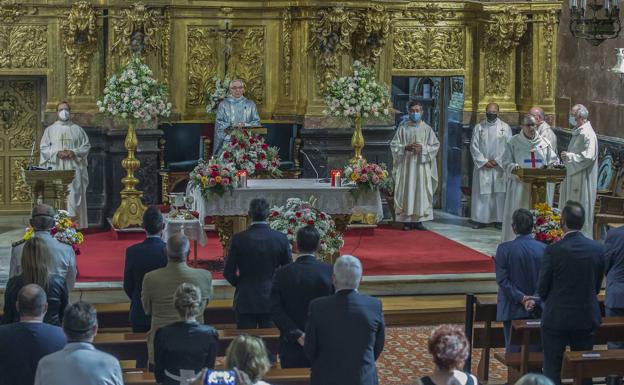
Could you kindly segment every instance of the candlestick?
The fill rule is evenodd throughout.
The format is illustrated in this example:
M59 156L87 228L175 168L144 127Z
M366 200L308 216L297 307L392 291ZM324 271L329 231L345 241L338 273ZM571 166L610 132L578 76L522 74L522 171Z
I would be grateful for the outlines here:
M342 173L338 172L335 177L335 186L337 187L341 187L341 174Z
M247 188L247 172L245 171L239 171L238 175L238 187L243 188Z

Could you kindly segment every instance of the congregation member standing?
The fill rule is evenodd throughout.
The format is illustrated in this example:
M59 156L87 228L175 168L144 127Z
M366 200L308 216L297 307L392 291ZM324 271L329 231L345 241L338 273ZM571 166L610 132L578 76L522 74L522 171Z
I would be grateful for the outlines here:
M608 317L624 317L624 227L620 227L609 231L605 240L606 254L605 258L606 290L604 305L605 305L605 315ZM624 349L624 342L613 341L608 343L609 349Z
M472 182L472 194L471 217L475 229L482 228L491 223L495 222L499 228L503 219L503 213L505 201L506 185L507 179L502 164L502 159L506 144L512 135L511 127L498 117L499 107L497 103L489 103L486 108L486 119L477 124L473 130L470 148L474 163Z
M564 349L569 345L572 351L593 350L593 334L601 322L601 314L597 296L600 291L604 272L604 246L600 243L587 238L581 231L585 222L585 211L581 203L568 201L561 214L561 226L565 233L561 240L546 247L539 275L538 288L539 297L545 302L541 325L542 341L544 352L544 374L557 385L561 384L561 371Z
M178 321L179 315L174 306L174 294L181 283L188 283L200 287L202 300L199 308L204 309L212 296L212 276L208 270L192 268L187 265L187 260L190 250L189 239L183 233L176 233L169 238L166 245L166 250L168 261L167 266L145 273L141 297L143 308L146 314L151 316L151 325L148 335L148 358L150 364L154 365L154 338L158 328ZM203 311L197 317L197 321L203 324Z
M235 313L237 328L242 329L267 328L273 327L270 296L273 276L277 268L292 262L290 245L285 234L271 229L267 221L269 214L269 204L264 198L257 198L250 201L249 212L252 222L248 229L233 236L230 243L230 247L226 258L223 276L235 289L233 308Z
M43 320L47 310L47 299L44 289L34 284L30 284L23 287L17 295L17 305L20 321L12 324L0 326L0 385L33 385L35 374L39 360L44 356L62 349L67 342L65 335L60 327L44 323Z
M545 116L544 111L541 107L535 106L529 110L529 114L535 118L537 125L537 133L548 142L555 153L559 154L557 147L557 139L556 135L549 124L545 120ZM547 183L547 196L546 201L552 208L553 204L555 187L555 183Z
M513 240L501 243L496 250L495 264L496 270L496 280L499 288L497 298L497 321L502 321L504 326L505 346L507 352L519 352L519 346L510 346L511 321L531 318L539 312L540 306L536 305L537 285L542 258L546 245L534 239L531 234L533 229L534 223L533 217L530 211L526 209L518 209L512 214L512 228L517 237Z
M317 298L327 296L332 293L332 265L317 260L315 256L320 244L320 235L314 226L309 225L298 229L296 236L296 241L299 257L292 263L278 269L275 273L271 292L272 312L273 321L280 330L280 363L282 368L311 367L303 349L305 335L304 333L310 302Z
M315 299L310 303L308 321L305 332L304 350L311 363L311 385L378 385L376 362L383 350L385 339L385 328L381 300L357 292L362 276L362 265L358 259L349 255L343 255L335 262L333 270L333 283L336 291L334 295Z
M163 217L159 209L154 206L150 206L145 212L143 216L143 224L146 234L146 239L142 242L129 247L126 251L125 258L124 276L123 287L125 292L130 300L130 309L129 318L133 332L137 333L146 332L150 329L151 321L151 317L145 314L141 302L142 285L145 274L156 269L161 268L167 265L166 246L165 242L161 238L164 227L164 222Z

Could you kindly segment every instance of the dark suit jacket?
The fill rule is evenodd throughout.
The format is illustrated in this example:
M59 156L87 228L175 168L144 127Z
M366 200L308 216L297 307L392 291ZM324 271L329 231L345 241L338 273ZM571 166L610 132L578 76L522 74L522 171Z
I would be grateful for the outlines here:
M542 328L554 330L594 330L600 325L601 315L597 295L600 290L604 272L604 246L598 242L587 238L580 232L573 232L566 235L558 242L546 247L539 277L538 290L539 295L545 303L542 319Z
M0 385L32 385L39 360L44 356L62 349L66 343L66 337L61 327L43 323L26 323L18 322L7 325L0 326Z
M311 302L305 339L304 350L311 362L311 385L377 385L378 381L375 362L382 352L385 338L384 321L381 300L361 294L354 290L342 290L331 296L319 298Z
M495 261L496 265L496 280L499 287L497 299L497 321L504 321L527 318L531 316L520 302L524 296L533 296L537 294L537 284L541 263L546 245L533 239L531 235L519 235L516 239L500 244L497 249Z
M606 287L605 306L611 308L624 308L624 227L609 230L605 241L606 251L605 264L606 262L606 274L607 282Z
M54 325L60 326L62 323L62 318L66 307L68 303L68 291L64 277L58 274L50 274L48 277L48 286L46 290L48 309L44 317L44 322ZM18 322L20 318L16 306L18 293L24 285L22 273L9 279L6 286L6 290L4 294L4 314L2 322L4 324Z
M290 246L285 234L271 229L268 224L262 223L252 224L248 229L233 236L230 244L230 248L225 261L224 276L231 285L236 287L233 306L235 312L253 314L270 313L271 309L270 294L273 275L278 267L292 262Z
M166 246L165 242L161 239L157 237L148 237L141 243L129 247L126 251L124 273L124 290L131 301L129 317L132 327L147 330L150 328L150 318L144 311L141 302L142 283L145 274L149 272L163 267L167 265Z
M283 367L309 367L310 364L306 357L302 347L296 340L304 333L310 302L316 298L331 295L333 291L332 282L332 265L318 261L313 255L302 255L293 263L279 268L275 273L271 292L272 314L273 321L280 330L280 361Z

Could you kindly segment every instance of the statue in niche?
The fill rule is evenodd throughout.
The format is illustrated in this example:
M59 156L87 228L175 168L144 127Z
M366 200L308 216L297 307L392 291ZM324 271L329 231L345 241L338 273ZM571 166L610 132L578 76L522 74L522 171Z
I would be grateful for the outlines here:
M142 56L145 49L145 36L143 32L137 30L132 33L130 40L129 49L133 56Z

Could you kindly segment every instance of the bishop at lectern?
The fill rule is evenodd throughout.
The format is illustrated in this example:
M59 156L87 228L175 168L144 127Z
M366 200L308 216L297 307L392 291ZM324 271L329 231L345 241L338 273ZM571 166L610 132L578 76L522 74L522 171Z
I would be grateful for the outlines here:
M238 127L255 127L260 125L260 120L255 103L244 96L244 82L238 78L230 82L228 96L219 104L216 117L215 126L214 148L213 153L216 155L220 154L225 141L229 140L229 134L226 129Z

